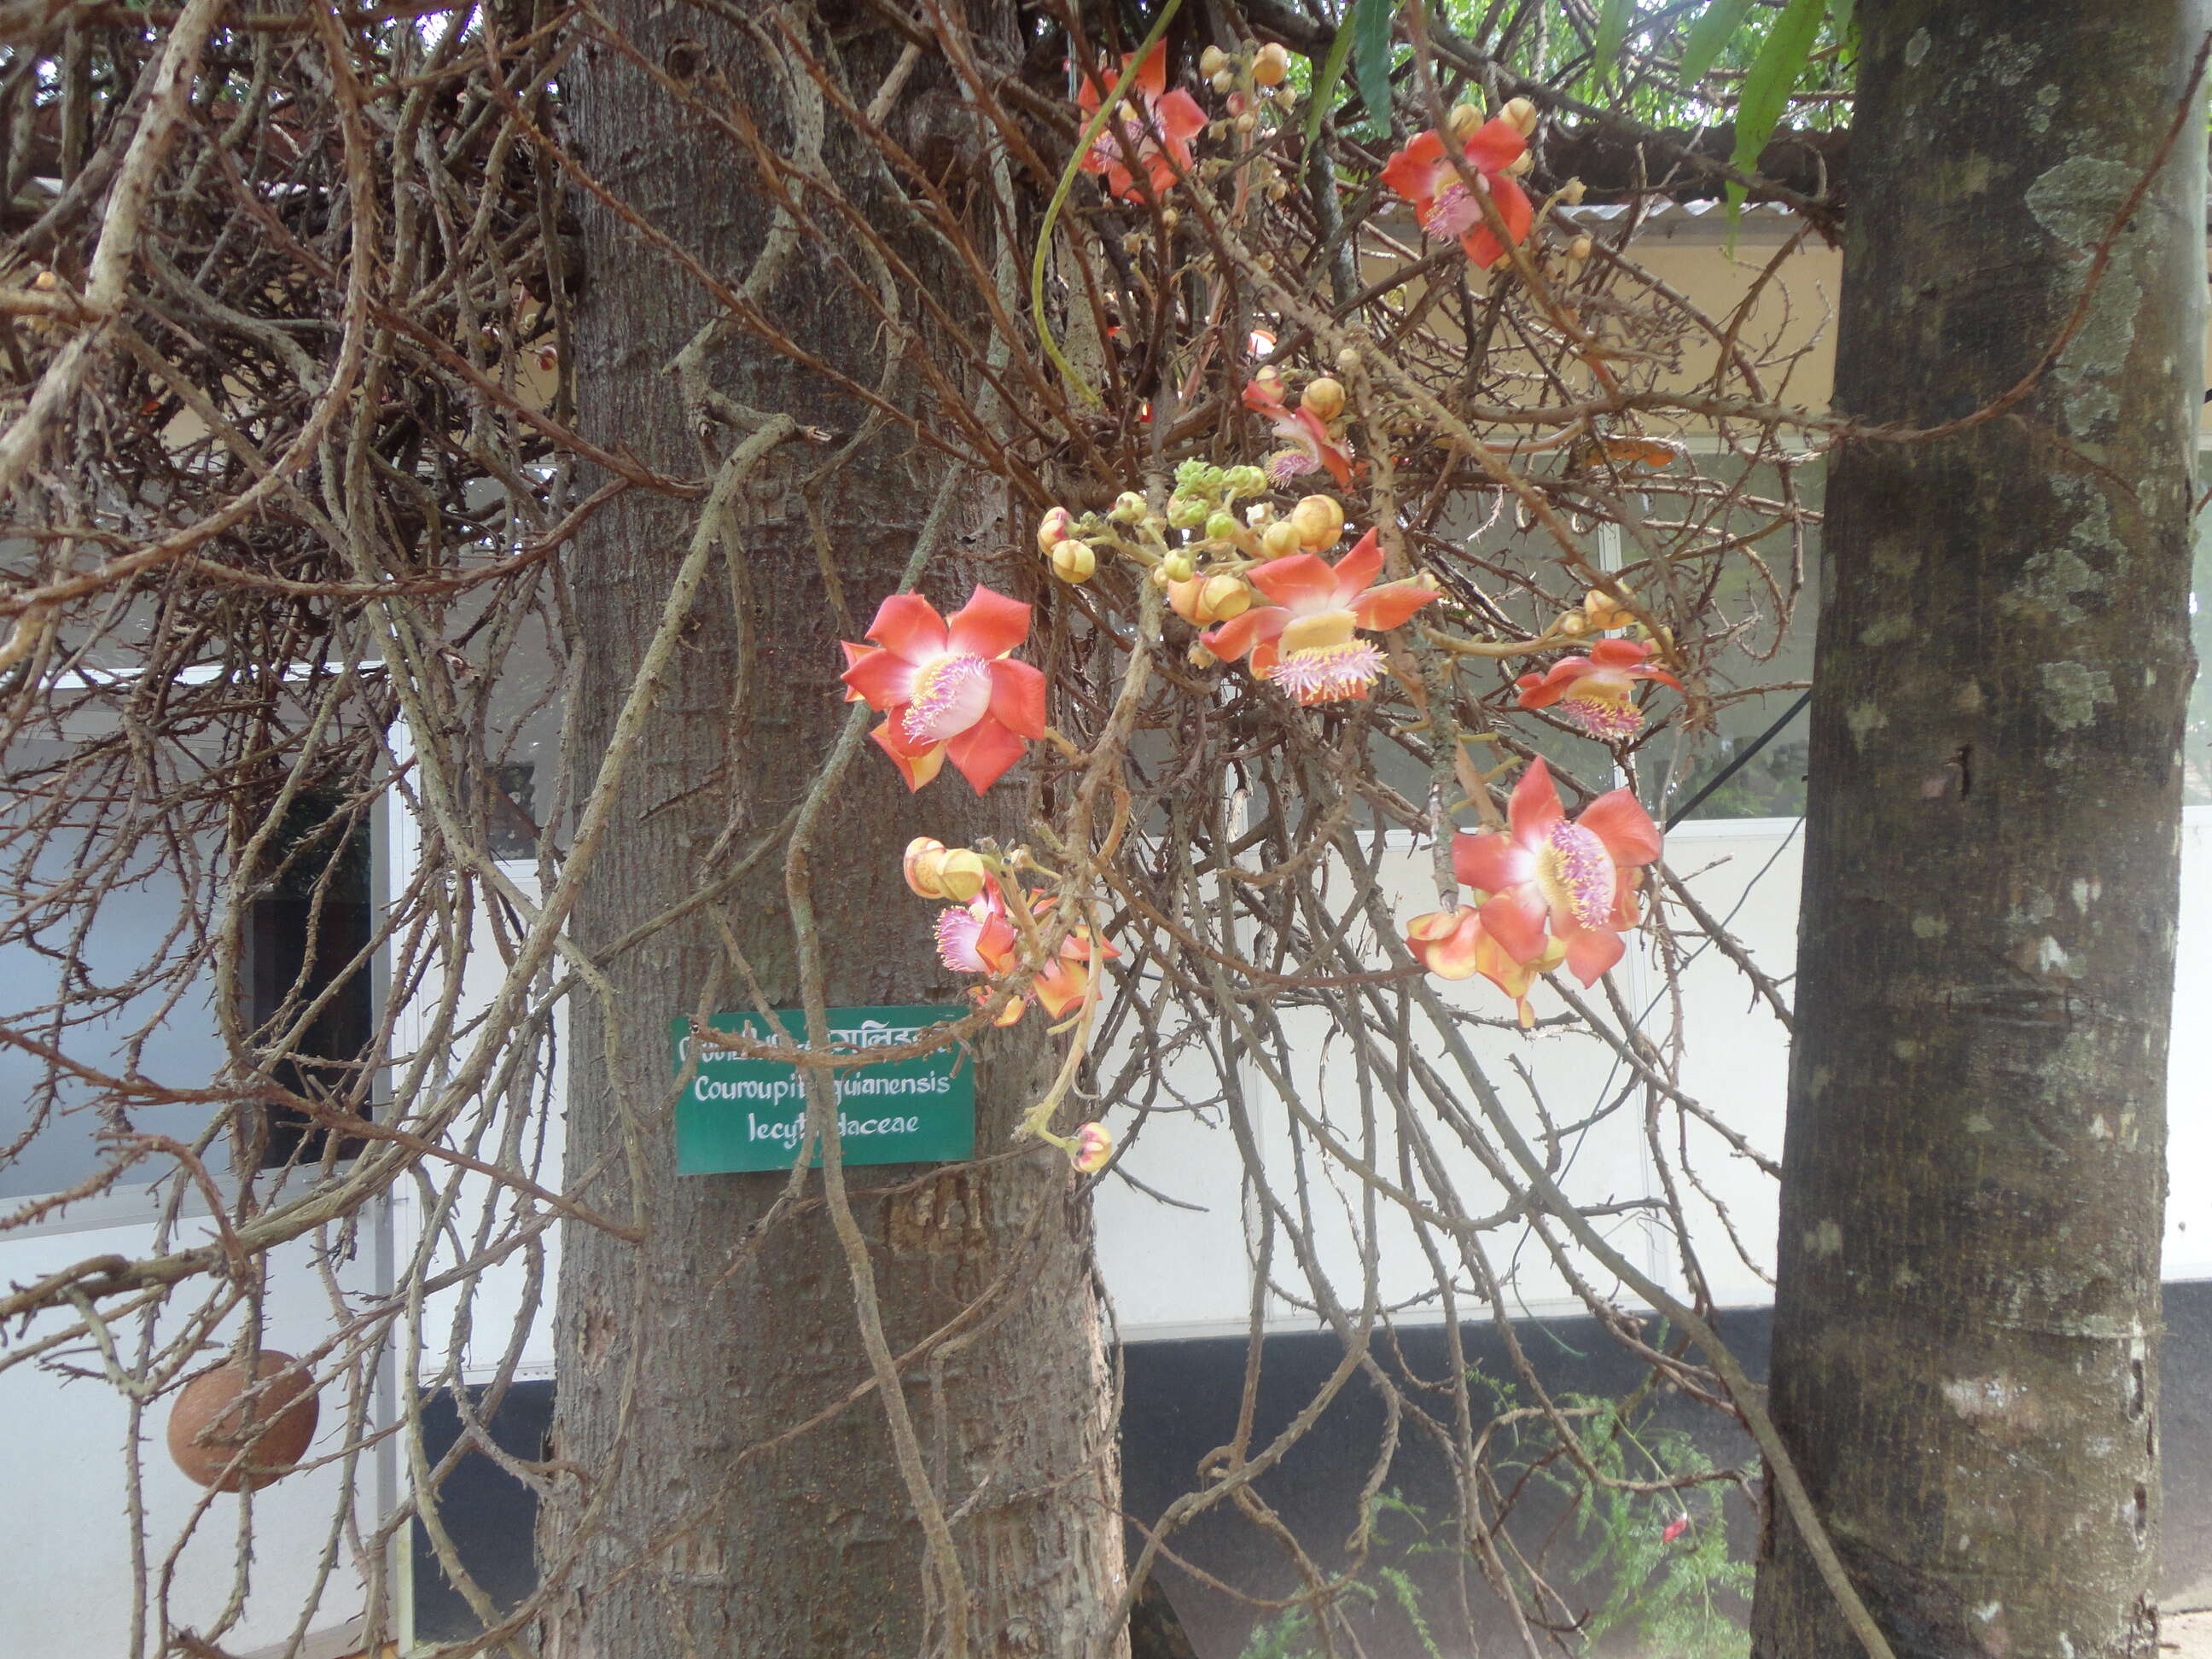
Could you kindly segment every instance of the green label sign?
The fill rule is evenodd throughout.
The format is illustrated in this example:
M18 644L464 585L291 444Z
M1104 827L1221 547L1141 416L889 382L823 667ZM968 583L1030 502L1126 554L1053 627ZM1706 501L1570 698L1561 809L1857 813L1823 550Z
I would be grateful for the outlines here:
M843 1160L850 1164L954 1162L971 1157L975 1146L974 1066L963 1045L952 1045L911 1060L835 1068ZM751 1060L704 1042L696 1044L697 1065L676 1107L678 1172L684 1175L787 1170L794 1161L805 1125L805 1085L795 1066ZM957 1018L965 1011L927 1006L832 1008L829 1012L832 1045L858 1052L910 1043L922 1028ZM717 1013L708 1022L713 1029L764 1041L805 1042L805 1018L802 1011L776 1011L781 1030L772 1034L757 1014ZM689 1019L670 1022L675 1074L683 1076L695 1044Z

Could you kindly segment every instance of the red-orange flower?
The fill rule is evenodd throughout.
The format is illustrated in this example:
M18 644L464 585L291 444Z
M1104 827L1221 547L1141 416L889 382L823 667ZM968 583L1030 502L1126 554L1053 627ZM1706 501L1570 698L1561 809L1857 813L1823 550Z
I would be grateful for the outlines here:
M1575 821L1567 820L1544 760L1533 760L1510 799L1508 831L1455 837L1454 871L1462 883L1490 895L1480 909L1483 929L1513 961L1525 965L1540 963L1549 948L1546 928L1564 949L1564 963L1585 986L1592 984L1624 956L1621 932L1638 926L1637 872L1661 854L1661 833L1629 790L1615 789L1595 799Z
M1644 712L1631 700L1634 684L1640 680L1657 681L1680 690L1680 682L1668 672L1647 662L1655 647L1648 642L1612 638L1596 641L1587 658L1577 656L1559 659L1545 674L1528 673L1517 678L1520 707L1534 709L1557 705L1559 714L1601 741L1617 743L1634 738L1644 726Z
M1244 405L1266 417L1286 447L1272 457L1266 468L1270 481L1278 487L1286 487L1297 478L1325 468L1340 488L1350 486L1353 475L1347 452L1332 437L1326 424L1307 408L1290 409L1282 400L1279 377L1258 377L1249 382L1243 394Z
M1565 948L1553 940L1537 960L1525 963L1514 959L1485 927L1478 906L1462 905L1452 910L1430 913L1413 919L1406 924L1406 943L1429 971L1445 980L1461 981L1480 973L1514 1001L1522 1027L1532 1028L1535 1019L1527 995L1536 977L1560 964Z
M1015 969L1019 961L1019 936L999 883L992 879L970 903L941 911L934 930L940 960L955 971L1000 977ZM1121 952L1109 941L1093 939L1089 927L1077 927L1062 939L1054 958L999 1015L997 1024L1008 1026L1019 1019L1032 995L1053 1019L1061 1018L1086 995L1094 960L1119 958ZM1048 895L1032 902L1032 916L1042 925L1054 902ZM980 988L975 994L979 1003L988 999L989 992Z
M1437 597L1437 590L1417 580L1373 586L1382 563L1376 534L1371 529L1334 568L1313 553L1299 553L1263 562L1246 575L1273 603L1251 609L1200 636L1202 644L1224 662L1249 654L1251 672L1258 678L1275 682L1303 704L1365 698L1384 661L1380 649L1358 636L1354 629L1385 630L1402 625L1415 611Z
M1045 681L1040 670L1007 657L1027 636L1031 607L979 586L949 624L925 599L915 594L896 594L884 600L867 634L875 647L843 642L849 665L842 677L851 701L865 701L888 717L871 735L897 764L910 789L918 789L935 776L947 757L981 794L1045 733Z
M1160 198L1192 167L1191 140L1207 125L1205 112L1187 90L1167 90L1167 48L1164 40L1155 44L1129 82L1122 102L1109 117L1079 163L1085 172L1104 174L1109 192L1132 203L1143 201L1132 166L1143 167L1153 195ZM1075 99L1086 120L1096 114L1119 72L1085 72ZM1128 155L1122 136L1126 131L1134 144L1134 157ZM1135 55L1125 56L1121 67L1125 70Z
M1413 205L1424 231L1437 238L1459 238L1472 264L1486 270L1506 257L1506 248L1492 230L1480 203L1448 157L1443 139L1433 130L1420 132L1389 158L1382 173L1382 181ZM1494 201L1513 244L1526 239L1534 220L1533 204L1507 169L1526 152L1526 140L1513 122L1501 115L1486 122L1468 137L1462 151L1469 168Z

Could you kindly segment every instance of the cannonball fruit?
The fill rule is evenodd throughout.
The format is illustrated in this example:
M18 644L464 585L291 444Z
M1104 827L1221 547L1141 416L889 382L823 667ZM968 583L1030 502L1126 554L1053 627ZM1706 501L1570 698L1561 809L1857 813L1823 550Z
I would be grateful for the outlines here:
M312 1375L290 1355L266 1348L259 1352L253 1374L257 1380L271 1379L249 1403L241 1398L248 1386L246 1365L236 1356L198 1374L185 1384L173 1405L167 1427L167 1444L173 1462L193 1481L226 1492L264 1487L295 1468L312 1441L319 1413ZM246 1453L243 1464L233 1467L242 1446Z

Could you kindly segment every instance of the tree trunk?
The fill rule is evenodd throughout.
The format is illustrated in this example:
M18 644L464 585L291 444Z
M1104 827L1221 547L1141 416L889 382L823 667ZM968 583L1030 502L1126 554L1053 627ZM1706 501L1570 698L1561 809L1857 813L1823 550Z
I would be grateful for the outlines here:
M611 957L609 943L709 884L805 798L845 720L839 637L856 638L913 552L944 466L891 428L811 491L848 615L827 590L802 484L836 452L821 444L784 445L740 492L740 554L714 562L653 709L572 931L612 982L611 1007L582 994L570 1030L567 1166L572 1177L610 1160L584 1200L647 1228L641 1245L568 1226L559 1291L556 1455L573 1466L540 1528L541 1567L564 1590L542 1631L544 1651L567 1659L915 1654L941 1650L949 1613L924 1590L923 1535L874 1394L785 1443L770 1443L870 1381L850 1278L815 1176L805 1206L755 1237L787 1175L675 1176L667 1024L711 993L722 1007L751 1006L719 918L774 1006L801 1001L780 845L726 901ZM1037 1144L1010 1158L1009 1129L1050 1077L1053 1055L1036 1016L980 1045L978 1168L848 1167L890 1352L900 1355L987 1295L987 1316L907 1373L906 1402L963 1568L975 1654L1080 1653L1121 1586L1117 1468L1085 1210L1074 1204L1066 1159ZM818 924L831 1005L964 1004L964 983L934 959L931 908L902 885L899 854L917 833L957 843L1019 832L1020 772L980 804L951 769L914 798L872 744L848 769L811 847ZM725 281L740 282L765 240L769 207L744 153L617 52L599 47L567 77L576 150L592 175ZM708 294L595 198L579 196L588 283L575 311L579 401L588 435L670 476L699 476L703 450L667 367L714 311ZM570 782L578 797L594 775L698 520L698 506L632 489L576 537L571 562L576 651ZM605 9L648 64L680 75L714 107L745 106L773 147L793 139L778 100L787 66L708 11L619 0ZM882 380L888 337L817 246L804 245L765 301L795 343L868 386ZM744 404L846 438L862 429L865 410L818 376L740 334L715 350L714 384ZM1019 591L1025 561L981 569L957 558L1015 541L1002 490L974 477L923 590L949 611L978 577ZM898 43L873 24L842 28L835 48L865 102L894 64ZM876 222L955 307L963 279L885 207ZM871 175L830 113L825 163L857 195ZM902 96L927 100L939 132L958 101L926 62ZM974 3L978 33L1006 40L1004 8ZM786 7L819 50L830 40L821 15ZM744 435L709 430L708 471ZM869 260L840 237L854 271Z
M1784 1163L1771 1405L1845 1566L1899 1656L2151 1656L2159 1491L2156 1389L2167 1033L2178 911L2179 745L2191 665L2186 627L2204 281L2203 116L2186 87L2207 24L2197 0L1866 0L1835 403L1860 421L1930 426L1985 406L2029 374L2073 313L2116 215L2157 167L2061 360L2009 413L1925 442L1852 442L1839 452L1826 495L1827 586L1819 635L1798 1006ZM1857 1651L1796 1530L1778 1507L1760 1560L1754 1651L1774 1659L1838 1659Z

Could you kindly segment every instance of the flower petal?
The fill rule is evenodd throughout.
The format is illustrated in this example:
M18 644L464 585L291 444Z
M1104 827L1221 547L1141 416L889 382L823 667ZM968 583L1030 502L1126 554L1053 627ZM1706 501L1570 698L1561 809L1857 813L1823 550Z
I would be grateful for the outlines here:
M910 701L916 669L914 664L890 650L843 642L851 665L841 678L848 689L848 701L864 701L880 711Z
M1547 945L1545 924L1548 907L1533 883L1525 883L1493 894L1480 910L1483 928L1507 955L1516 962L1528 963L1540 959Z
M1167 74L1167 42L1164 38L1155 42L1140 64L1130 86L1150 99L1158 100L1165 90ZM1122 64L1125 70L1135 54L1126 55Z
M996 659L988 664L992 684L991 716L1024 739L1042 740L1046 725L1046 680L1040 669L1026 663L1011 659Z
M1262 641L1278 638L1291 620L1290 613L1278 605L1253 608L1200 635L1200 642L1223 661L1235 661Z
M1359 627L1382 632L1402 625L1421 607L1440 597L1438 591L1419 582L1408 580L1370 588L1354 603L1353 611Z
M927 600L916 593L898 593L884 598L866 635L897 656L916 665L947 649L946 627L941 617Z
M1338 607L1350 607L1363 592L1370 587L1382 571L1382 556L1376 531L1370 527L1334 567L1335 589L1334 602Z
M1496 893L1528 882L1534 874L1534 854L1504 832L1474 834L1462 832L1455 836L1453 848L1454 870L1461 883L1482 893Z
M1502 116L1492 118L1473 133L1466 143L1464 154L1470 165L1486 174L1504 169L1517 160L1526 150L1527 143L1516 124Z
M1565 936L1566 954L1565 964L1585 988L1591 986L1625 956L1625 944L1619 934L1606 929L1576 929Z
M1381 172L1382 181L1425 216L1428 204L1435 194L1437 170L1443 157L1443 142L1434 131L1425 131L1414 136L1404 148L1392 155Z
M1026 745L1020 736L993 717L988 716L948 741L946 750L950 758L979 794L983 793L1024 754Z
M1179 152L1176 159L1183 168L1188 167L1188 141L1202 131L1209 120L1203 109L1189 92L1178 88L1158 99L1154 112L1171 149Z
M899 719L896 714L872 730L870 735L896 763L910 791L916 791L933 779L942 766L946 745L932 743L915 753L903 752L896 730Z
M1302 552L1265 562L1247 573L1248 579L1279 606L1312 611L1336 608L1337 574L1325 561L1311 552Z
M988 659L1000 657L1022 644L1028 635L1032 607L978 585L966 605L951 619L947 636L951 649Z
M1543 757L1533 758L1516 785L1509 802L1509 819L1515 841L1532 848L1565 816Z
M1593 800L1578 817L1577 823L1597 834L1617 866L1632 867L1651 863L1661 855L1662 836L1657 826L1628 789L1612 790Z

